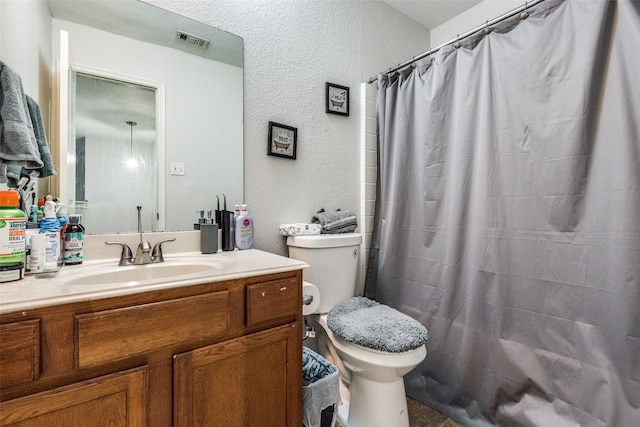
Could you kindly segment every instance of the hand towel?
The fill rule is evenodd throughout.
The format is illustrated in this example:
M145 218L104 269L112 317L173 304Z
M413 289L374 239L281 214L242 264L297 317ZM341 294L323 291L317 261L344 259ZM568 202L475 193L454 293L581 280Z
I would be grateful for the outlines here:
M26 95L28 109L41 160L43 162L43 166L38 170L39 174L39 178L43 178L56 175L56 171L52 161L49 146L47 141L40 109L36 101L31 98L30 96Z
M30 96L26 95L27 104L34 132L40 153L44 166L39 169L33 169L39 178L43 178L56 175L45 133L42 117L39 106ZM21 177L25 175L32 175L30 170L25 168L18 164L3 165L6 167L6 181L9 188L16 188ZM1 171L0 176L4 176Z
M22 86L21 77L0 60L0 160L3 164L14 164L30 169L38 169L44 166L40 154L28 109L27 99ZM6 166L4 165L0 169L3 174L0 178L2 182L6 182Z
M281 235L286 236L296 236L313 235L317 235L321 234L322 230L321 226L317 224L312 224L297 223L293 224L281 224L279 227L279 231Z

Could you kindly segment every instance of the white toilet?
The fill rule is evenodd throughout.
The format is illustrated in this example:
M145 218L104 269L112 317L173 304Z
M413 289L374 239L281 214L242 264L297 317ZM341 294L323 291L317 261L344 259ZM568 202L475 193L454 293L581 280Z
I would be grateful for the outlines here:
M291 236L287 238L290 258L304 261L311 267L304 270L304 281L315 285L319 291L320 304L311 316L324 331L318 331L318 351L340 369L342 402L338 412L339 421L347 427L409 427L409 422L403 377L423 360L427 353L425 344L427 331L417 321L391 308L362 297L354 298L361 237L359 233L345 233L308 236ZM392 351L387 351L386 344L380 344L380 337L373 337L369 340L367 334L376 335L376 331L386 331L383 335L390 338L409 335L407 343L401 343L399 348L394 341ZM353 313L371 315L370 328L362 334L362 324L354 325ZM402 326L410 324L409 332L396 334L392 328L396 326L395 320L399 320ZM350 310L355 305L357 313ZM351 325L356 329L355 333L350 329Z

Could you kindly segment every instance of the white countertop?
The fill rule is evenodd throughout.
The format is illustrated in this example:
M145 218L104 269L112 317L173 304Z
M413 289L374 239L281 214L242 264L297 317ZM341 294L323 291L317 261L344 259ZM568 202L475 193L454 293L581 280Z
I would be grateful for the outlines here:
M215 265L211 270L195 273L184 274L170 279L162 278L142 281L99 284L69 284L70 280L84 275L97 273L106 277L111 273L132 267L117 266L119 258L104 258L85 261L82 265L72 266L64 266L58 273L43 275L27 275L23 280L0 283L0 314L27 310L47 306L78 302L204 283L241 278L257 275L291 271L308 267L304 262L254 249L230 251L204 255L199 252L165 252L164 263L151 265L162 265L164 269L173 264L178 266L190 263L211 264Z

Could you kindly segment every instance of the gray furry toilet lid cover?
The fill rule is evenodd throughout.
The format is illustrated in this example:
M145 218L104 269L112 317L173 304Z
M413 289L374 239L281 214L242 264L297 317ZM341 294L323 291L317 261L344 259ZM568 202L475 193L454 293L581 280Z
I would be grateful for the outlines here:
M327 316L327 326L334 334L347 341L364 347L384 352L399 353L416 349L425 344L428 338L428 333L426 328L416 320L392 308L370 299L363 297L354 297L337 304L331 309Z

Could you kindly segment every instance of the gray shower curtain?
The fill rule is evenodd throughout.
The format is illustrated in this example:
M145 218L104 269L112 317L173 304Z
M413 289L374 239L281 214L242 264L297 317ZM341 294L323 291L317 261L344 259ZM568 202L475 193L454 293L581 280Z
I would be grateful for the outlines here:
M430 332L427 358L405 378L407 394L470 426L640 426L640 1L548 0L531 9L529 19L503 21L489 35L467 38L459 49L445 48L408 71L378 77L379 180L373 240L365 294L421 320Z

